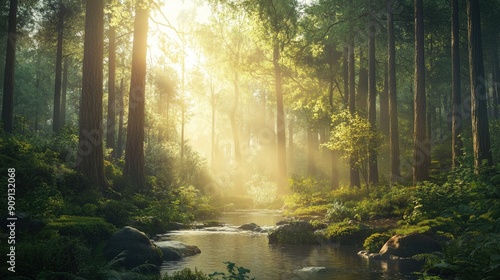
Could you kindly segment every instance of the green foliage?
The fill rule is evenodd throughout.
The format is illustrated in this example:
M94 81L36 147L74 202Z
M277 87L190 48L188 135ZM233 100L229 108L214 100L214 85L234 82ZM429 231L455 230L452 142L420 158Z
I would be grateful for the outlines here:
M385 233L375 233L366 238L363 244L364 249L367 250L372 253L376 253L379 252L382 247L392 236L391 234Z
M246 274L250 273L250 270L243 267L236 266L236 264L228 261L223 263L226 264L226 268L229 274L227 275L224 273L220 272L216 272L209 274L210 278L212 278L215 276L221 276L221 278L219 279L228 280L232 279L237 280L244 280L246 279L253 280L256 278L251 278ZM220 278L215 278L218 279Z
M357 160L355 164L357 168L362 169L366 164L368 153L371 148L376 149L381 141L381 136L372 130L370 128L369 124L366 119L355 114L353 117L347 109L337 114L332 115L332 122L335 126L330 135L330 141L325 146L332 150L340 151L343 158L347 159L356 156ZM377 143L375 147L370 147L369 143Z
M335 222L339 222L353 217L351 216L353 216L349 208L348 208L341 202L336 200L332 203L330 208L327 210L326 217L329 221Z
M120 228L126 225L131 221L131 217L135 215L138 211L137 207L132 204L125 201L111 200L107 200L101 204L97 210L98 215L103 218L108 222Z
M294 215L324 215L329 207L329 205L332 200L331 195L327 192L328 186L326 182L321 182L316 179L311 177L294 180L290 180L293 193L285 197L284 203L287 210L285 214Z
M51 274L55 272L63 272L78 275L90 261L92 257L91 252L87 247L82 244L80 239L73 237L65 237L67 236L57 237L54 236L47 240L39 239L20 242L16 247L16 258L23 261L16 262L16 273L34 279L39 279L38 277L44 275ZM48 279L57 279L55 278L45 278ZM66 279L64 278L56 278L59 279Z
M76 237L80 238L88 243L88 244L95 245L104 240L107 240L117 229L112 225L104 221L102 218L92 217L64 216L63 216L48 223L48 229L56 230L61 236Z
M167 274L162 277L161 280L205 280L214 279L209 277L200 271L195 268L195 270L194 271L188 268L185 268L185 269L175 272L170 276Z

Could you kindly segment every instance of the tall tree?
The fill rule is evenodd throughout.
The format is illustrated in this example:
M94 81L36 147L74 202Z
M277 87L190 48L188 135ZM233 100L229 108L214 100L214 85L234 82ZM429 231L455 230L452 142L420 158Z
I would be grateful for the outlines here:
M117 150L116 156L117 158L121 158L123 154L123 143L124 137L123 133L124 127L123 129L124 123L124 113L125 109L124 100L124 91L123 78L121 78L120 84L120 88L118 97L119 109L118 133L117 138L118 136L116 148Z
M5 132L12 133L13 131L13 120L14 98L14 78L15 64L16 52L17 30L17 22L18 0L10 0L10 4L8 22L8 32L6 56L5 64L4 81L3 93L2 114L3 128Z
M348 76L349 84L348 82L349 87L348 104L350 114L353 116L356 114L356 104L355 99L356 101L355 94L356 90L355 81L355 61L353 41L351 39L351 43L348 47ZM353 187L361 187L360 178L358 164L358 158L354 152L350 159L350 185Z
M279 42L276 41L273 50L273 59L275 82L275 86L277 110L276 122L277 144L277 177L278 187L281 193L286 192L287 178L286 153L286 142L285 119L283 100L282 77L280 61L280 49Z
M286 150L286 136L285 121L284 104L283 99L281 53L284 48L292 39L296 31L297 13L296 8L297 4L296 0L279 1L273 0L261 0L257 1L248 1L245 5L255 14L259 20L266 37L266 41L270 43L269 47L272 47L273 52L272 61L273 65L276 99L276 122L277 144L277 175L278 193L282 194L288 192L287 173Z
M80 108L80 121L79 144L77 159L77 170L86 176L89 180L102 188L106 188L106 181L104 173L103 142L103 133L102 122L103 114L102 110L103 84L103 52L104 30L104 1L100 0L87 0L86 7L84 47L84 51L82 77L82 96Z
M126 146L125 153L125 160L124 175L128 176L134 184L141 188L145 187L144 150L145 97L146 60L147 48L147 39L148 27L149 9L147 0L138 0L136 4L136 10L134 26L134 33L132 57L132 64L130 88L128 121Z
M61 98L62 76L63 50L64 30L64 26L67 9L62 0L58 0L58 7L53 9L57 9L57 38L56 59L54 95L53 118L53 132L58 133L62 126L61 115Z
M479 0L467 0L468 36L469 65L470 73L471 95L472 132L474 159L474 165L476 173L480 173L480 168L485 160L490 166L493 162L490 146L490 139L488 122L487 101L487 97L485 81L481 32L480 17Z
M68 80L68 76L69 58L65 56L63 66L62 85L61 102L60 119L61 123L61 127L63 127L66 125L67 95Z
M379 128L381 133L388 138L390 137L390 120L389 107L388 84L388 70L387 63L384 63L384 85L382 90L379 94Z
M452 63L452 163L453 167L456 167L458 163L458 159L462 156L462 149L463 145L461 140L459 137L462 132L462 124L463 120L461 110L461 92L460 69L460 58L459 51L460 47L459 34L459 8L458 0L452 0L452 25L451 29Z
M429 177L429 164L428 157L430 157L429 142L427 137L426 122L426 107L425 76L424 42L424 28L423 5L423 0L414 0L415 38L415 64L414 107L414 138L413 136L414 148L413 179L414 183L427 180Z
M387 3L387 16L388 48L388 69L387 74L389 106L389 130L390 136L389 140L390 152L390 180L391 184L398 182L401 176L400 171L400 162L399 139L398 119L397 98L396 73L396 61L395 44L394 21L393 7L394 1L388 0Z
M492 41L493 45L492 46L492 57L493 63L492 61L493 73L493 105L494 117L498 119L500 116L499 109L500 111L500 64L498 56L498 34L494 34Z
M109 44L108 45L108 94L107 115L106 146L108 149L112 149L112 157L116 157L115 137L116 131L116 29L113 22L113 15L110 15L109 18L110 23L108 33Z
M375 48L376 24L374 12L372 12L370 21L371 21L369 29L369 53L368 84L368 119L370 126L371 131L375 134L377 130L376 127L376 97L377 93L376 84L376 60L375 56L376 52ZM370 138L369 148L368 165L369 172L368 175L368 183L373 185L378 184L379 180L378 174L377 153L376 148L377 144L375 139Z

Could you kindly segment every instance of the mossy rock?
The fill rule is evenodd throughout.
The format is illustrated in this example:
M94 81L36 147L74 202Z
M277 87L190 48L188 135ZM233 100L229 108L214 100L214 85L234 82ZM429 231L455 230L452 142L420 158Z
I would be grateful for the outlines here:
M392 236L391 234L387 233L375 233L366 238L363 245L364 249L369 251L371 253L378 253L382 247Z
M373 229L366 225L352 221L347 222L343 222L331 224L330 226L323 231L326 238L331 242L335 243L339 243L343 245L354 245L361 246L366 238L373 233Z
M270 232L268 236L270 244L282 244L305 245L311 245L320 244L319 238L314 233L314 227L310 223L303 221L296 221L286 224L282 225L275 229Z

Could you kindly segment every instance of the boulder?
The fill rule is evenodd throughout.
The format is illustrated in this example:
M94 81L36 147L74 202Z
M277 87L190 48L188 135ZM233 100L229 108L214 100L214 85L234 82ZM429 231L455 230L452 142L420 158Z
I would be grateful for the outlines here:
M418 254L426 253L430 253L438 251L441 251L441 245L435 240L431 237L427 235L419 233L415 233L408 235L396 235L392 237L384 244L379 253L379 254L383 256L390 255L401 257L411 257Z
M188 245L178 241L162 241L154 243L160 248L160 249L164 254L164 260L166 261L177 260L179 259L166 259L166 257L175 257L175 256L171 254L174 252L182 258L182 257L186 257L195 255L201 253L201 250L196 246L192 245ZM169 256L165 256L165 252L170 255Z
M123 253L124 260L123 263L123 267L127 269L131 269L146 263L160 266L162 263L162 259L160 255L160 252L157 248L144 233L130 226L127 226L122 229L114 233L106 243L104 249L104 256L109 261L113 259L118 255Z
M260 229L257 224L253 223L247 223L249 224L244 224L239 227L238 228L238 229L245 230L254 231L258 228Z
M162 251L162 255L163 261L178 261L182 259L182 256L175 250L169 247L164 247L158 246L161 251Z
M317 236L314 233L314 228L308 222L302 221L298 221L287 224L281 225L273 230L268 234L269 244L285 244L308 245L315 245L320 243Z

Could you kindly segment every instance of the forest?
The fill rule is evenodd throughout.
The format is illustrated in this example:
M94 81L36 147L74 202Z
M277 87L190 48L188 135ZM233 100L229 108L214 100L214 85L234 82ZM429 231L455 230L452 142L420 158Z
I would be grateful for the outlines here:
M141 0L0 0L0 89L1 93L0 174L2 188L0 218L0 279L7 279L486 279L500 279L500 123L499 0Z

